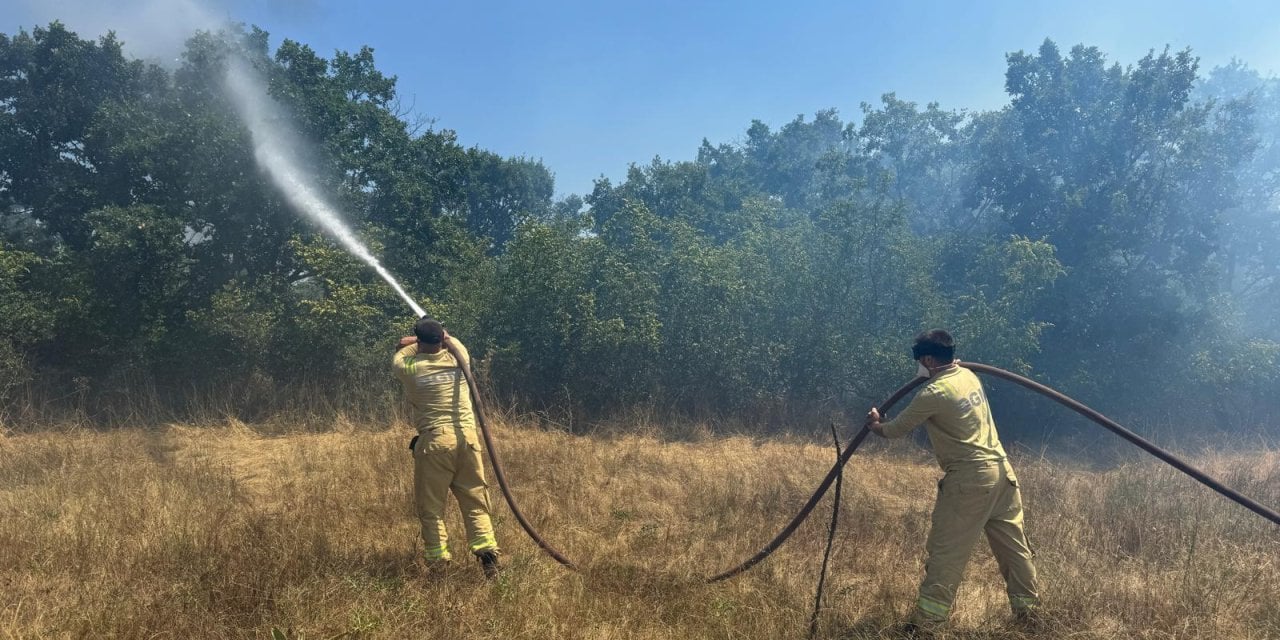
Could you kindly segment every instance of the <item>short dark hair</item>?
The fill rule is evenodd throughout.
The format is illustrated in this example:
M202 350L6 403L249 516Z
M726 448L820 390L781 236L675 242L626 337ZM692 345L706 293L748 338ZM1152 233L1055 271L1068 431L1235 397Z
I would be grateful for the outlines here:
M440 322L428 316L424 316L415 323L414 330L414 334L420 342L428 344L438 344L442 343L444 335L444 327Z
M941 361L948 362L953 361L955 345L953 337L948 331L941 329L933 329L921 333L916 336L912 351L913 359L917 360L926 356L932 356Z

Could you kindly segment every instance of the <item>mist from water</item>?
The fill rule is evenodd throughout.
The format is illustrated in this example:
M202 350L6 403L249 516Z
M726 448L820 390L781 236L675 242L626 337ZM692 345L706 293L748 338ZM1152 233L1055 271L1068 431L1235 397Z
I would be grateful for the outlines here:
M426 314L391 274L359 240L297 163L291 151L300 148L298 135L294 134L282 109L266 92L266 82L244 59L234 54L228 60L224 83L242 120L251 132L256 160L291 205L318 224L350 252L373 268L420 317ZM128 52L163 66L177 66L187 38L198 32L234 34L238 29L229 16L244 0L122 0L106 4L93 0L20 0L37 20L62 20L76 30L91 33L117 32ZM292 14L314 10L313 0L266 0L265 5ZM227 47L233 51L238 45L228 38ZM121 22L121 15L131 16L130 20Z
M397 293L420 318L428 314L413 300L393 276L361 242L343 221L337 210L322 197L319 190L297 163L289 149L297 148L295 137L289 129L279 107L265 92L265 82L255 70L237 56L228 60L225 83L240 115L252 136L255 158L290 204L318 224L351 253L372 267Z

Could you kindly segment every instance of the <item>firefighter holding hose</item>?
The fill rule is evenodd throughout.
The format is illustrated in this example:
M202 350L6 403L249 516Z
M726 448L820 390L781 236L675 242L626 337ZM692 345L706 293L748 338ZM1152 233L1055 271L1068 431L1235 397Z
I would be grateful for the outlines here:
M428 565L437 569L452 560L443 516L447 495L452 491L462 512L469 550L478 558L486 578L496 577L499 569L497 544L492 525L480 443L477 436L476 423L468 387L457 360L445 348L445 342L450 341L462 358L470 360L465 347L447 333L441 323L430 317L423 317L414 325L414 336L402 337L392 362L393 371L403 385L412 423L418 433L410 443L414 459L414 498Z
M886 438L903 438L923 422L939 463L945 474L939 485L926 546L926 570L913 614L904 628L908 633L936 628L948 619L972 549L981 534L985 533L1007 587L1007 593L1016 620L1034 622L1039 605L1036 572L1023 526L1023 509L1017 479L999 439L983 387L974 373L960 366L954 358L954 340L946 330L925 331L916 337L911 355L919 364L919 374L928 379L909 405L894 419L883 423L877 407L870 410L866 419L869 430Z

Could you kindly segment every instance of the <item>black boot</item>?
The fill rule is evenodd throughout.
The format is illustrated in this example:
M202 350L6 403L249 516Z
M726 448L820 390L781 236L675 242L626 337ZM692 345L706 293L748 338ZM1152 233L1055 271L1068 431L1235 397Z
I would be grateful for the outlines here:
M926 640L935 637L935 633L940 627L940 625L925 625L910 621L900 625L894 629L892 637L907 640Z
M481 565L484 575L488 579L493 579L497 577L500 571L499 567L498 554L497 549L488 549L479 551L475 554Z

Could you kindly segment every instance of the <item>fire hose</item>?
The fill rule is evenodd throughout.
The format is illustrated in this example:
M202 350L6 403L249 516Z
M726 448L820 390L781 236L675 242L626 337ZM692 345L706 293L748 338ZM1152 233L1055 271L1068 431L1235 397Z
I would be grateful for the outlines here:
M1275 524L1280 525L1280 514L1225 485L1183 460L1127 429L1093 409L1051 388L1019 375L986 364L961 362L960 365L973 371L1006 380L1036 392L1082 415L1200 482L1227 498L1241 505ZM718 582L742 573L765 559L780 547L809 515L841 472L842 468L871 432L865 425L849 443L813 494L792 520L767 544L758 552L734 567L708 578L708 582ZM895 391L879 408L883 414L912 390L928 379L920 377L912 380Z
M783 529L779 534L754 555L732 568L709 578L707 582L718 582L742 573L765 559L784 543L808 516L840 473L843 467L870 432L865 425L851 440L817 489L797 514ZM916 378L900 388L881 405L882 412L889 408L927 378Z
M516 519L527 534L541 549L562 565L576 571L576 565L545 540L522 513L511 491L488 425L478 387L468 360L464 358L451 341L445 340L445 347L459 365L468 386L473 408L495 476L505 500Z

